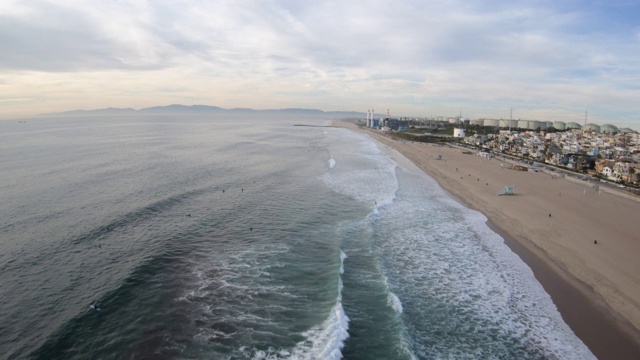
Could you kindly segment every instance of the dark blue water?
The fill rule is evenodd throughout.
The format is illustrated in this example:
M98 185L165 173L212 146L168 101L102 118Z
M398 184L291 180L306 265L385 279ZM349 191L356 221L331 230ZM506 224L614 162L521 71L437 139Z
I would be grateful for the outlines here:
M363 136L342 129L292 126L296 124L325 125L327 118L168 117L131 118L41 119L24 122L0 121L0 358L69 359L298 359L575 358L593 357L562 321L550 299L526 267L484 224L485 218L448 198L435 182L409 164L399 165L389 151Z

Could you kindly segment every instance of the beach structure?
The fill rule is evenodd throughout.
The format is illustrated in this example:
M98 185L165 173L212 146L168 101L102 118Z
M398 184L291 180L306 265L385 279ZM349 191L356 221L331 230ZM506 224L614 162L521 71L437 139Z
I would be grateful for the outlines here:
M513 188L513 186L505 186L504 188L497 193L497 195L514 195Z

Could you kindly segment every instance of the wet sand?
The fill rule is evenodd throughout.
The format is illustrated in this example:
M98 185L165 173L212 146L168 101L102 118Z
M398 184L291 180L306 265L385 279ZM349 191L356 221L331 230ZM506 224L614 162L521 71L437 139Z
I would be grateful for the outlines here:
M478 156L475 151L454 147L395 140L375 130L359 129L352 123L334 121L334 125L360 131L396 150L436 180L446 190L464 204L483 213L488 219L489 225L505 239L505 243L531 267L536 277L550 295L566 322L599 359L640 359L640 217L640 200L616 195L609 189L597 191L593 186L598 183L565 178L556 173L546 172L525 172L508 169L509 163L499 159L488 159ZM507 185L514 188L514 196L496 196Z

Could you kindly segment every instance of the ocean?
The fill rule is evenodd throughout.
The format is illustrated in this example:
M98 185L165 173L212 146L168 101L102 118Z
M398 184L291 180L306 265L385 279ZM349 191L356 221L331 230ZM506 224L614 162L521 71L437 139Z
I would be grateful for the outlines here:
M169 116L36 119L0 123L0 359L584 359L595 358L562 319L551 300L525 264L487 226L485 217L453 200L436 182L390 149L348 129L328 127L329 121L320 117L284 116L183 115Z

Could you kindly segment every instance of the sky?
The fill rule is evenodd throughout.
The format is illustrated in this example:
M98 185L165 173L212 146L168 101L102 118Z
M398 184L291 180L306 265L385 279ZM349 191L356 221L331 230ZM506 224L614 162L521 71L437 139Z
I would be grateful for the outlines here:
M521 1L426 0L354 1L296 0L274 1L190 1L64 0L46 1L0 0L0 119L13 119L60 111L113 107L140 108L173 104L198 104L232 108L276 109L289 107L386 113L387 108L392 116L458 116L470 118L508 118L521 119L585 123L585 112L588 122L640 129L640 0L592 1L555 0Z

